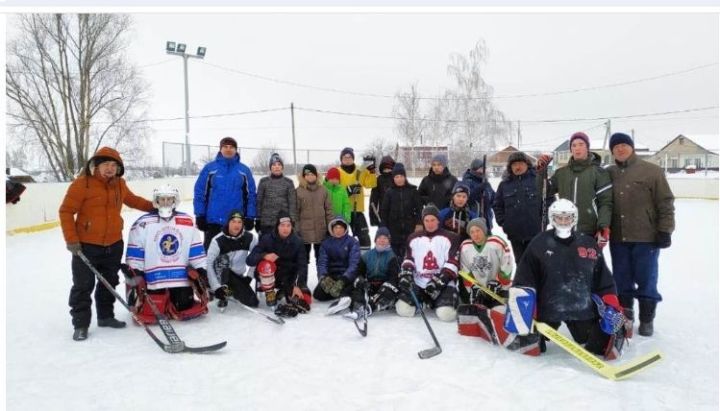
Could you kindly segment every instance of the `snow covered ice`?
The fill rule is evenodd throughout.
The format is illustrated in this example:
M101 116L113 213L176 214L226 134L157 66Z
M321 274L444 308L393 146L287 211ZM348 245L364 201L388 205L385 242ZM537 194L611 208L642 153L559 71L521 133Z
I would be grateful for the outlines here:
M281 326L231 304L222 315L213 302L208 316L186 322L172 322L178 334L188 345L197 346L228 340L228 346L214 354L169 354L160 350L139 326L129 324L126 329L98 329L94 316L87 342L74 342L67 298L71 284L70 259L59 228L33 234L6 237L6 370L7 410L130 410L168 409L185 410L353 410L538 409L607 410L717 410L718 404L718 201L676 199L676 228L671 249L661 251L659 288L665 300L659 305L653 338L634 336L619 363L656 349L664 353L664 361L622 382L606 380L550 342L546 354L532 358L495 347L480 339L458 335L456 323L441 323L430 310L426 312L444 352L428 360L419 359L416 352L434 346L420 316L408 320L389 312L370 316L367 339L360 336L351 321L338 316L325 316L328 303L313 302L311 313L289 320ZM130 316L119 303L114 304L117 318L131 323ZM126 230L140 213L124 213ZM317 283L314 261L311 257L310 287ZM187 201L181 210L192 211Z

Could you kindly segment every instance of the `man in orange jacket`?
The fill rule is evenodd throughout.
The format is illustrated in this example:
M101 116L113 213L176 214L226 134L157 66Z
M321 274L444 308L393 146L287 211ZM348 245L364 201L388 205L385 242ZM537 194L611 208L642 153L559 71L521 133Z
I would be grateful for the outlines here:
M73 339L79 341L86 340L91 319L91 294L95 286L95 276L77 255L82 252L99 272L115 287L119 282L118 273L124 248L122 237L123 220L120 213L123 204L136 209L148 212L153 210L153 203L132 193L122 177L124 170L122 159L117 151L108 147L102 147L89 159L82 174L71 183L59 209L59 215L62 229L67 248L73 255L72 262L73 283L69 298L70 312L74 329ZM113 306L115 299L111 292L100 284L95 290L95 300L99 327L124 328L126 323L114 318Z

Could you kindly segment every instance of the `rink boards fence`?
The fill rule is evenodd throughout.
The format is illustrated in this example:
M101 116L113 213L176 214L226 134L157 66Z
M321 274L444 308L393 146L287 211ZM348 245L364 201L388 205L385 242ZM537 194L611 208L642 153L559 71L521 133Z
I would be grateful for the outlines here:
M70 183L33 183L26 184L27 188L21 197L21 201L16 204L6 204L6 234L27 233L50 229L59 226L58 209ZM674 177L667 179L676 198L685 199L699 199L718 200L718 178ZM134 193L149 199L154 188L166 183L172 184L180 190L183 205L191 204L192 200L195 177L174 177L170 178L128 181L128 185ZM499 182L499 178L490 178L491 184L496 188ZM410 178L413 184L419 184L420 178ZM255 177L258 182L260 177ZM369 195L368 189L365 196ZM128 211L126 206L124 212Z

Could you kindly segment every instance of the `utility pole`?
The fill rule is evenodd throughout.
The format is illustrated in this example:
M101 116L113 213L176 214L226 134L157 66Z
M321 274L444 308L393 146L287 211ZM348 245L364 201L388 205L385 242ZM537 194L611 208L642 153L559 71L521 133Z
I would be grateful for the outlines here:
M608 119L605 124L606 126L606 132L602 147L603 151L609 147L609 139L611 135L611 121L612 120Z
M294 121L294 105L292 101L291 103L290 109L291 113L291 117L292 137L293 155L294 167L294 174L297 175L298 173L297 161L296 150L295 124Z
M521 138L522 140L521 131L521 123L519 119L517 122L517 136L518 144L517 149L521 151Z
M187 44L181 43L177 43L170 41L166 41L166 52L167 54L179 56L183 58L184 85L185 99L185 155L184 166L186 175L191 175L191 161L189 139L189 97L188 74L188 67L187 63L189 58L193 58L204 59L206 52L206 47L198 47L196 55L186 53Z

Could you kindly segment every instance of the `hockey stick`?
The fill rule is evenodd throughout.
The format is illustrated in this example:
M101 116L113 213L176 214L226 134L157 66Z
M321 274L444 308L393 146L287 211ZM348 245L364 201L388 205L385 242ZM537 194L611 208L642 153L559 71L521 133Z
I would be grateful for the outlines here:
M648 354L643 355L621 365L611 365L597 357L575 342L548 325L537 321L533 321L534 327L543 335L580 360L595 371L606 378L615 381L627 378L641 371L662 359L662 354L658 351L654 351ZM505 306L507 300L486 287L482 286L477 280L468 273L464 271L459 271L461 277L477 286L485 293Z
M244 304L243 303L232 298L228 298L228 300L232 301L240 306L246 310L256 314L262 316L271 321L277 324L281 325L285 323L283 319L279 317L273 316L270 315L254 309Z
M367 289L368 291L368 286L366 282L363 288L364 296L364 308L362 317L357 318L353 320L354 323L358 331L363 337L367 337L368 322L367 318L368 320L369 303ZM361 318L363 326L361 327L358 322Z
M97 270L83 253L79 251L78 257L84 262L97 278L129 312L133 318L138 324L142 325L147 333L156 343L160 348L169 353L176 353L185 351L192 352L203 352L195 350L204 350L206 347L195 348L185 346L184 342L180 339L169 324L167 324L175 337L172 340L161 323L161 328L170 343L169 345L161 341L152 331L147 324L143 323L132 309L101 273ZM226 342L209 347L218 347L216 349L224 347Z
M416 310L420 312L421 317L422 317L429 332L434 342L435 346L431 348L423 350L418 353L419 358L423 359L427 359L435 356L441 353L442 351L441 347L427 319L422 306L419 301L413 289L412 284L408 290L411 297L414 301L416 305Z

